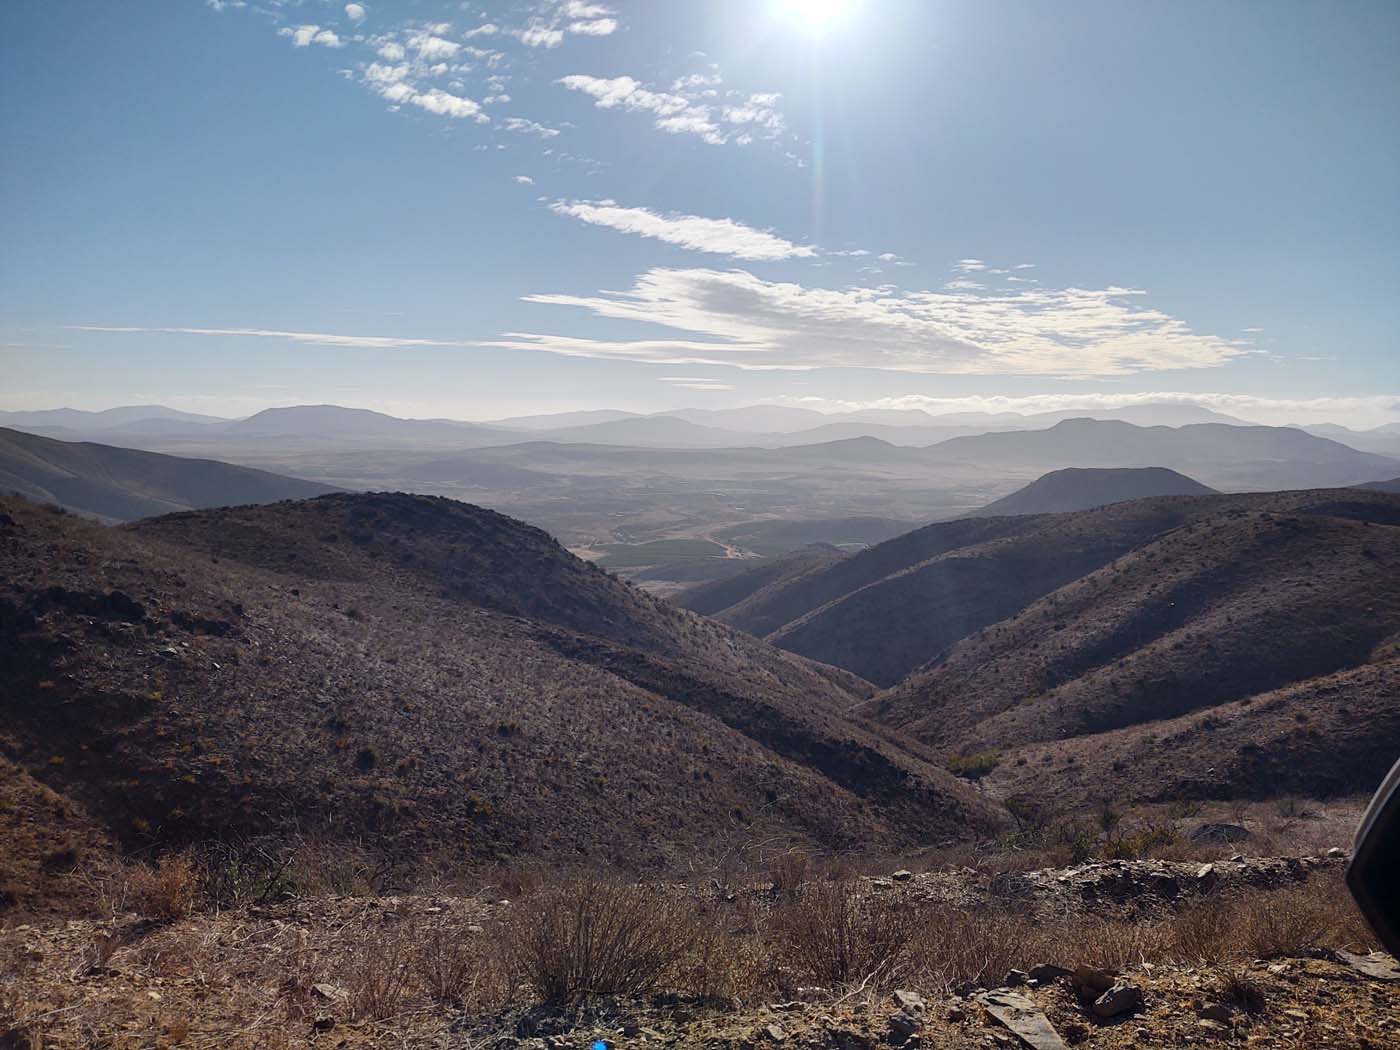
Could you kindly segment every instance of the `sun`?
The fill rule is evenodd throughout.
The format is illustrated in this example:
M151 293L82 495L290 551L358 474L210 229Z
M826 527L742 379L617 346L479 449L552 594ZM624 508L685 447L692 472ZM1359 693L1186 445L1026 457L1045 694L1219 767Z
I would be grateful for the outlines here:
M851 12L857 6L858 0L779 0L779 5L786 16L810 32L822 32Z

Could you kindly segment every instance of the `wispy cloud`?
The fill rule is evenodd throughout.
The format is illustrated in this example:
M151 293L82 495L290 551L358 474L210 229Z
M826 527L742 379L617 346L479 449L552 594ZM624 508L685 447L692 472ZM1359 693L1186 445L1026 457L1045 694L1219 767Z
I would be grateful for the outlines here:
M210 328L76 325L67 327L72 330L92 332L131 334L158 334L227 337L242 337L283 340L295 343L338 348L365 349L405 349L438 347L447 348L471 345L461 342L386 336L353 335L250 328Z
M744 270L652 269L637 279L630 291L583 296L544 294L527 296L525 302L583 309L602 319L670 328L686 338L624 341L521 332L492 341L489 345L653 362L725 364L747 369L861 368L935 374L1034 374L1073 377L1109 377L1145 372L1214 367L1250 351L1230 341L1192 331L1184 322L1137 302L1145 293L1129 288L1034 290L1007 292L939 291L900 292L888 286L827 289L764 280Z
M735 389L734 385L717 380L701 377L665 376L657 378L659 382L667 384L673 387L685 389L725 391Z
M770 261L783 259L813 257L818 253L813 247L796 244L768 231L756 229L727 218L715 219L678 213L661 214L642 208L620 206L614 201L576 201L560 200L549 205L556 214L575 218L587 223L653 239L691 250L725 255L748 261Z
M551 138L559 135L561 130L531 120L515 117L509 117L504 120L503 125L506 129L521 134L526 134L544 138Z
M693 135L712 145L736 144L747 145L757 138L775 138L784 130L784 122L777 108L781 96L771 93L742 96L737 92L728 92L729 102L718 103L710 83L718 83L718 75L680 78L674 82L672 91L659 91L630 76L605 78L582 74L571 74L556 81L564 88L593 97L598 108L645 112L652 115L654 127L667 133Z
M513 181L521 185L531 186L534 185L534 179L527 175L517 175L513 177Z

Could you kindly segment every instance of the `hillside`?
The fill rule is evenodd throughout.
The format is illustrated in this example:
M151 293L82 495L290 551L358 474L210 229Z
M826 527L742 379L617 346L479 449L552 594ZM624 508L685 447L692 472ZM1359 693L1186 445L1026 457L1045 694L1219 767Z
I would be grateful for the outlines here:
M1173 792L1276 793L1287 785L1314 792L1370 789L1400 749L1400 726L1392 709L1400 643L1400 500L1390 495L1324 491L1216 498L1189 521L955 644L947 653L865 705L864 713L939 747L973 753L1040 747L1019 757L1049 763L1044 754L1074 755L1088 771L1111 769L1136 786L1128 794L1170 797ZM1329 760L1293 765L1272 786L1263 771L1285 769L1290 752L1337 750ZM1025 790L1042 770L1005 774Z
M0 428L0 493L16 493L34 501L54 503L78 512L111 521L121 521L174 511L242 503L263 503L314 496L336 491L330 486L210 460L189 459L98 444L65 442Z
M639 870L763 836L838 849L896 847L995 827L997 810L919 752L849 721L844 713L869 687L846 673L812 664L648 596L571 555L544 533L490 511L430 497L366 494L166 516L114 531L11 498L4 502L0 571L11 587L0 604L2 756L91 816L125 846L265 834L370 842L385 861L408 869L437 862L486 864L497 858L601 863Z
M780 557L772 558L753 568L723 579L711 581L689 589L674 598L676 603L702 615L713 615L748 600L765 589L780 586L814 569L827 567L843 559L844 555L838 548L825 544L813 544Z
M990 516L1072 512L1140 498L1180 495L1209 495L1216 491L1172 470L1158 467L1138 468L1066 468L1048 473L1020 490L991 503L978 512L976 516Z

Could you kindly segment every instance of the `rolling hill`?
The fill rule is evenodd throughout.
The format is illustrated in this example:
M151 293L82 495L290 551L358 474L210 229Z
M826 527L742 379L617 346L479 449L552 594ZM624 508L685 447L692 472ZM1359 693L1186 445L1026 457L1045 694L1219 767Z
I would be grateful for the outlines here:
M1145 467L1141 468L1067 468L1049 473L1022 489L990 504L978 512L976 516L991 516L1073 512L1140 498L1175 495L1208 495L1216 491L1168 468Z
M330 486L209 460L188 459L91 443L70 443L0 428L0 492L13 492L39 502L51 502L75 511L111 521L123 521L173 511L241 503L265 503L313 496L336 491Z
M832 848L890 848L993 829L1003 820L996 806L950 776L916 744L851 721L845 713L870 687L844 671L817 665L655 599L569 554L545 533L493 512L439 498L380 494L337 494L313 500L169 515L113 530L8 497L0 515L0 573L10 584L0 604L0 757L74 806L127 848L195 840L217 827L224 836L311 835L333 842L364 842L405 871L441 858L487 864L503 857L641 868L763 837Z

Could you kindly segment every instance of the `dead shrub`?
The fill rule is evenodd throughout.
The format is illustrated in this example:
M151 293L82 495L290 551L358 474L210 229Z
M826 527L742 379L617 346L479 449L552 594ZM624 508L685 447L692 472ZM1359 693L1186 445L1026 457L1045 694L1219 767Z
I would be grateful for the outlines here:
M931 988L946 989L965 982L986 985L998 985L1009 969L1032 965L1029 959L1040 961L1043 928L1019 915L941 905L923 907L914 918L915 937L912 964L924 984Z
M133 869L128 876L127 897L132 907L144 917L164 921L173 921L187 916L193 908L200 884L199 870L188 855L181 853L163 855L154 866L142 865Z
M794 898L775 909L771 926L772 937L794 966L819 983L842 985L871 978L876 983L891 979L907 965L907 949L912 927L889 900L872 895L851 882L823 882L807 884Z
M780 894L793 894L812 878L812 862L809 854L798 851L788 851L773 858L769 863L769 875L773 892Z
M1215 992L1222 1002L1248 1013L1255 1014L1263 1012L1266 1005L1266 996L1263 986L1242 970L1228 970L1221 973L1215 983Z
M505 946L517 975L543 1000L558 1003L576 1002L593 995L634 995L655 991L676 974L679 965L693 945L694 931L690 909L661 891L597 876L584 876L546 889L520 903L506 929Z
M416 946L412 963L414 973L430 998L437 1002L461 1008L481 1006L493 1002L503 994L499 963L490 953L485 938L475 938L463 928L441 922L416 933Z
M365 932L351 944L349 965L346 974L346 987L351 1015L355 1020L387 1020L400 1014L414 977L412 943L403 932L389 931Z
M1188 965L1209 965L1225 961L1236 948L1231 941L1231 932L1225 914L1228 903L1220 898L1207 898L1187 906L1173 918L1166 936L1168 951L1175 960Z

